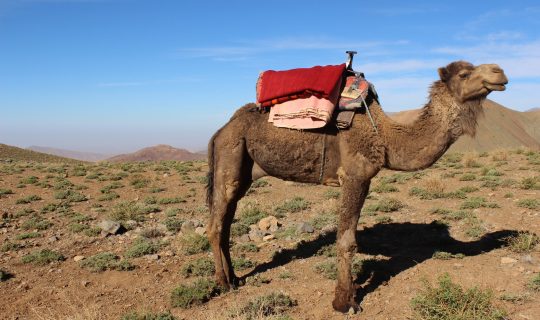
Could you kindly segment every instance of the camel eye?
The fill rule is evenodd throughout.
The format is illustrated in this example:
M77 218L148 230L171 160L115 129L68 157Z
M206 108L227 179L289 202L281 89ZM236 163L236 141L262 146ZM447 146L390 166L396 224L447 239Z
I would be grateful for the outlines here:
M461 79L465 79L469 77L470 76L470 72L463 72L459 74L459 76Z

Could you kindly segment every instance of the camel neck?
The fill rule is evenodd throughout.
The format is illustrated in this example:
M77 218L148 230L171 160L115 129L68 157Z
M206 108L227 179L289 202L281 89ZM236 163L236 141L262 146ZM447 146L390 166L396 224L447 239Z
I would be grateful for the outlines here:
M422 109L419 117L412 124L404 124L398 123L386 116L378 104L372 109L376 117L380 127L379 131L386 147L386 156L385 167L391 169L396 170L411 171L423 169L430 166L439 159L450 146L463 132L462 126L457 120L457 114L451 114L447 110L455 109L455 103L453 99L444 94L439 93L435 94L432 93L428 104Z

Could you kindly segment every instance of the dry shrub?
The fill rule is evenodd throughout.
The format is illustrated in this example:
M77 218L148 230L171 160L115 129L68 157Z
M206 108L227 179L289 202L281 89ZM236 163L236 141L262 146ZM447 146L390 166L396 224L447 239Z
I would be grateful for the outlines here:
M479 157L477 153L475 152L469 152L464 155L462 161L465 167L472 168L476 168L481 166L481 165L478 160Z
M492 154L492 160L495 161L507 161L508 159L508 155L509 151L508 150L500 149L496 149Z
M445 186L443 182L440 178L436 177L429 177L423 182L425 190L433 194L443 194L445 190Z

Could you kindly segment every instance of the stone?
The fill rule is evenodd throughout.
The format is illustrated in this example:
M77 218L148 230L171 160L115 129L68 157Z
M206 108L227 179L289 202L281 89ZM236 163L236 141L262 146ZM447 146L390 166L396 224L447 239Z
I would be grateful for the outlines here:
M199 234L200 235L204 235L206 232L206 228L202 227L198 227L195 229L195 233Z
M238 238L238 242L242 243L246 243L250 241L250 238L248 234L245 234L243 235Z
M275 239L275 236L271 234L270 235L266 235L263 237L263 241L269 241Z
M254 229L251 229L249 233L249 237L251 241L259 242L263 240L264 235L262 231Z
M149 260L153 260L156 261L160 259L160 258L159 254L150 254L152 255L148 255L145 257Z
M314 228L309 223L305 222L300 222L297 226L297 232L300 233L312 233L314 232Z
M137 227L138 226L138 222L134 220L127 220L125 223L126 228L130 230L131 230Z
M102 220L98 225L98 227L100 227L104 233L114 235L118 233L121 227L121 224L118 222L110 220Z
M262 218L258 223L258 228L262 231L270 231L274 232L278 230L279 226L279 224L278 219L274 216L267 216L269 217Z
M501 260L501 264L512 264L517 262L517 260L509 257L502 257Z
M48 242L50 243L58 241L60 239L56 236L52 236L48 238Z
M81 255L76 255L78 256L73 257L73 260L76 262L78 262L84 259L85 257Z
M321 229L321 232L324 234L333 233L331 232L336 232L337 230L337 226L333 225L327 225L325 226Z
M195 225L192 220L188 220L184 222L181 227L181 231L184 233L190 233L195 231Z

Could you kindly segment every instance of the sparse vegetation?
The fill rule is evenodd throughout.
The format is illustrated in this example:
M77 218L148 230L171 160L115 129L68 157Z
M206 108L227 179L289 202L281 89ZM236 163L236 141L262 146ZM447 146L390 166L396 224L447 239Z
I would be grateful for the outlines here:
M281 205L276 207L274 211L278 214L282 215L288 213L295 213L309 208L311 203L303 198L301 197L294 197L294 198L284 201Z
M517 206L520 207L531 209L536 209L540 207L540 201L536 199L522 199L517 202Z
M202 257L194 261L184 264L181 270L181 274L186 277L195 276L201 276L205 277L213 275L215 271L214 262L211 258L206 257Z
M204 252L210 249L210 244L208 240L205 236L203 236L195 233L191 233L184 236L182 240L183 246L183 250L186 255L191 255Z
M121 317L121 320L176 320L177 318L173 316L170 312L160 313L143 313L131 312L127 314L126 314Z
M245 306L239 309L236 313L246 318L244 319L251 320L260 319L264 317L275 316L281 316L291 308L297 305L297 302L284 293L272 293L268 295L257 297L247 302ZM283 319L282 317L274 319Z
M411 303L417 319L428 320L438 320L445 319L450 320L454 319L467 320L505 320L506 312L498 308L493 305L493 293L489 290L483 290L476 287L465 289L453 282L448 274L444 274L438 278L438 287L435 287L425 280L424 284L424 288L421 293L414 298Z
M127 260L121 259L113 253L109 252L102 252L84 259L80 263L80 267L87 269L92 272L102 272L108 270L128 271L136 268Z
M53 262L62 261L66 258L61 254L55 251L47 249L42 250L33 252L22 257L22 263L29 263L40 266L43 266Z
M172 307L189 308L193 306L199 305L209 300L214 296L219 295L222 290L213 280L209 280L204 278L201 278L192 283L187 285L183 284L173 290L171 294L171 303Z
M517 235L509 237L505 239L507 248L512 251L518 253L531 252L536 246L536 245L540 244L540 237L533 233L527 232L519 232Z

